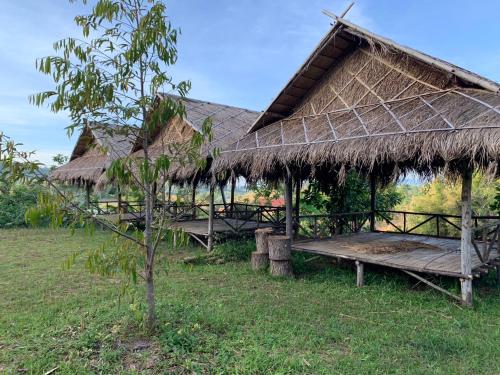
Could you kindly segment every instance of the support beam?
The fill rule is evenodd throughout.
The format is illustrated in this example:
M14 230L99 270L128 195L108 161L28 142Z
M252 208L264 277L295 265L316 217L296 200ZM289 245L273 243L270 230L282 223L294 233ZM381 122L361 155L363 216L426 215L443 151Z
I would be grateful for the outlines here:
M356 261L355 264L356 264L357 274L357 279L356 283L357 287L363 287L364 285L364 263L360 262L361 261Z
M210 253L213 249L214 237L213 233L214 211L214 184L210 182L209 201L209 205L208 226L208 232L207 249Z
M290 173L287 173L287 175L285 178L284 194L286 211L286 235L291 239L293 236L293 202L292 204L293 198L293 192L292 179Z
M376 209L376 177L373 171L370 175L370 231L373 232L375 231L375 221L376 217L375 213Z
M471 201L472 179L473 169L467 165L462 174L462 190L461 194L462 206L461 241L461 273L470 277L460 280L461 284L461 300L463 305L470 306L472 305L472 268L471 264L472 232L472 214Z

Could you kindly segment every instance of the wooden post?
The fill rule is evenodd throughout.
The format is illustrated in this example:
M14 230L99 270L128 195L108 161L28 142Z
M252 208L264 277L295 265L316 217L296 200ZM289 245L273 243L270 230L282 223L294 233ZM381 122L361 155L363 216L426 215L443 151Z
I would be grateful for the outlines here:
M231 213L231 217L233 216L234 208L235 193L236 183L236 178L233 176L231 179L231 186L230 201L230 205L231 205L230 209Z
M167 201L170 205L171 202L171 198L172 186L172 182L173 181L169 180L168 185L168 197Z
M375 222L376 214L375 216L376 206L376 177L373 171L370 175L370 231L373 232L375 231Z
M117 185L117 189L118 209L118 218L119 222L121 222L122 206L122 197L120 185Z
M364 265L362 262L356 261L355 264L356 264L357 272L357 281L356 283L357 287L361 287L364 286Z
M209 206L208 227L208 232L207 249L210 253L213 249L213 244L214 240L213 236L213 232L214 210L214 184L210 182L209 202Z
M192 187L191 206L192 204L192 220L195 220L196 218L196 183L193 182Z
M496 286L499 287L500 287L500 262L496 264Z
M224 188L222 183L223 182L219 183L220 191L221 192L221 196L223 203L225 210L226 208L227 203L224 191Z
M289 172L285 178L284 195L285 195L286 217L286 236L292 239L293 233L293 224L292 226L293 220L292 221L293 214L292 199L293 193L292 180Z
M294 228L295 232L294 231L294 236L297 237L299 231L300 217L300 198L301 186L301 182L300 178L297 178L295 184L295 205L294 209L295 213L295 224Z
M472 225L471 191L472 187L472 168L467 166L462 175L462 190L461 194L462 206L461 241L461 273L467 277L460 280L461 284L461 290L462 304L468 306L472 306L472 269L471 265Z
M85 184L86 192L86 205L89 210L90 208L90 199L91 187L89 183L87 183Z

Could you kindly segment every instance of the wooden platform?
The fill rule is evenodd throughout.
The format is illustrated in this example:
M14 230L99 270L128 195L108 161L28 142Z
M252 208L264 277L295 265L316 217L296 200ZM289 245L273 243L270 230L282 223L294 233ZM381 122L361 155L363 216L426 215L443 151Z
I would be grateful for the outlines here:
M273 224L263 223L259 223L256 221L248 221L233 219L214 219L213 229L214 233L225 234L231 233L252 232L259 228L269 227ZM185 233L192 234L199 236L208 236L208 219L200 219L196 220L175 222L170 224L170 228L181 228Z
M406 235L386 233L373 233L369 232L338 236L333 239L296 241L292 245L292 250L328 256L362 262L368 264L375 264L410 271L457 277L461 277L460 262L460 240L429 237L424 236ZM472 249L472 272L483 264ZM495 248L490 255L490 259L498 258L498 252ZM384 247L385 252L373 253L369 251L371 245L375 251Z

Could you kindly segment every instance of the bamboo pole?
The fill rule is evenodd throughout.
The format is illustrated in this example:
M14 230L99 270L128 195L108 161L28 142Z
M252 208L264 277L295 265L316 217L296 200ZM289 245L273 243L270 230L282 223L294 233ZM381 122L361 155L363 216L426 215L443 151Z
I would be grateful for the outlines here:
M209 202L209 206L208 227L208 232L207 249L210 253L213 249L213 243L214 241L213 236L213 232L214 210L214 184L210 182Z
M461 194L462 206L461 241L461 273L468 276L467 278L463 278L460 280L461 284L461 292L462 304L468 306L472 306L472 268L471 264L472 224L471 192L472 188L472 168L467 166L462 175L462 190Z

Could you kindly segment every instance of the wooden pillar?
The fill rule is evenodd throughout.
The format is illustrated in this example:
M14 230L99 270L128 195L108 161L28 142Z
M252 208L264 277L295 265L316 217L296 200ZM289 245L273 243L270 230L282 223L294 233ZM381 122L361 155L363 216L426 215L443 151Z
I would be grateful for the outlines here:
M461 284L461 290L462 304L468 306L472 306L472 268L471 264L472 230L472 216L471 197L472 191L472 168L467 166L462 175L462 187L461 198L462 202L461 235L461 273L467 277L460 280Z
M196 218L196 206L195 208L196 202L196 183L193 182L192 187L191 205L192 207L192 219L195 220Z
M90 201L91 187L89 183L87 183L85 184L86 194L86 205L89 210L90 208Z
M226 208L227 203L224 191L224 188L222 183L223 182L219 183L220 191L221 192L221 196L223 203L225 210Z
M119 222L121 222L122 206L122 197L120 185L117 185L117 191L118 209L118 214Z
M213 245L214 239L213 231L214 211L214 184L210 182L209 201L209 206L208 227L208 232L207 249L210 253L213 249Z
M356 261L355 264L356 264L357 274L357 279L356 283L357 287L361 287L364 286L364 265L362 262Z
M300 198L301 186L301 182L300 178L297 178L295 182L295 205L294 209L295 215L295 224L294 228L295 232L295 238L298 234L299 230L300 218L299 220L300 214Z
M293 194L292 179L289 172L285 178L284 194L286 211L286 236L291 239L293 236L293 210L292 203L293 197L292 199Z
M171 198L172 186L172 182L173 181L169 180L168 185L168 197L167 201L170 205L171 202Z
M230 206L231 213L231 217L234 210L235 191L236 185L236 178L233 176L231 179L231 189L230 198L230 202L231 208Z
M370 175L370 231L373 232L375 231L375 223L376 217L375 213L376 209L376 177L373 171Z

